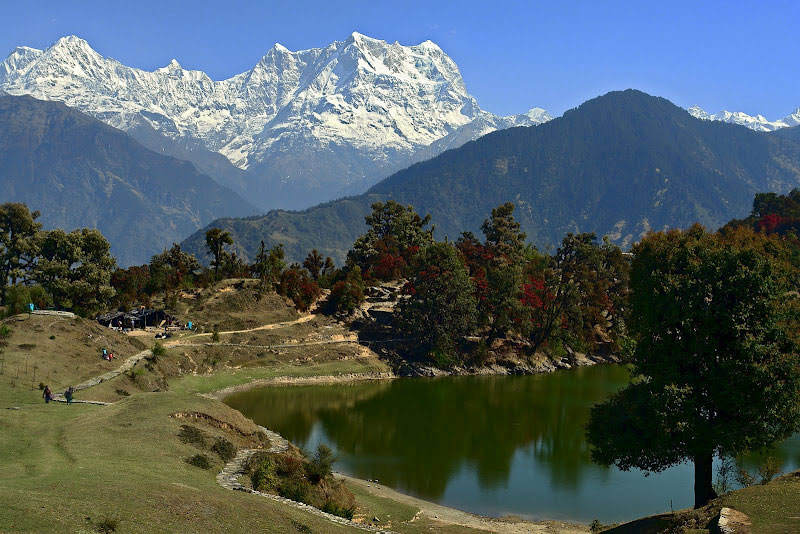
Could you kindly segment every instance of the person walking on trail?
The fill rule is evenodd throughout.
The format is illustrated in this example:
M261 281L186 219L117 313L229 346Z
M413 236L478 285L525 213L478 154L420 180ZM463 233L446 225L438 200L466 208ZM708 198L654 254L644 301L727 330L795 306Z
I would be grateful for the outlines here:
M49 386L45 386L44 390L43 391L43 399L44 397L46 403L49 403L53 398L53 396Z
M65 392L64 395L68 405L71 405L73 399L74 389L71 385Z

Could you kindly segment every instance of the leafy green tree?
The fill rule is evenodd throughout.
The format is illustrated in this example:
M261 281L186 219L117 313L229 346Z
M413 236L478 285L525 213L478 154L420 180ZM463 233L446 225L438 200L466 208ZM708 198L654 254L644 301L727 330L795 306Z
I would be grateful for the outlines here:
M742 452L766 447L800 429L800 356L798 346L797 298L783 265L742 239L734 246L697 225L688 230L650 234L633 248L629 327L637 343L631 359L633 383L592 410L586 432L593 460L604 465L615 464L624 470L634 467L657 472L688 459L695 463L695 507L702 507L713 497L712 462L715 455L735 456Z
M37 309L45 309L53 304L52 297L39 285L30 285L16 284L7 288L6 298L5 307L6 305L8 315L12 315L30 312L29 304L33 303Z
M223 276L226 278L242 278L248 276L250 269L248 265L234 252L234 253L224 255L223 270Z
M325 276L331 274L336 268L333 259L330 257L326 257L322 269L322 275Z
M359 266L366 275L375 267L382 263L386 271L395 274L397 265L402 261L404 267L417 251L433 243L433 227L426 229L430 222L431 216L420 217L411 206L404 206L392 200L385 203L377 202L372 205L373 212L364 218L369 230L356 240L351 251L348 252L348 262Z
M477 319L476 302L474 294L474 287L466 269L462 255L451 243L435 243L420 251L415 260L412 277L406 289L409 297L400 302L396 319L400 331L416 340L421 349L427 354L437 353L447 356L454 354L457 341L474 330Z
M480 307L483 317L482 323L488 324L489 328L488 338L489 342L497 338L506 336L518 321L522 308L520 301L520 295L522 283L522 267L524 255L526 234L520 231L520 225L513 217L514 203L508 202L493 209L490 218L485 220L481 227L485 240L482 250L486 275L486 291ZM468 241L470 235L463 235L461 241L462 245Z
M261 291L266 291L268 288L273 290L280 280L281 274L286 267L285 254L282 243L267 251L264 243L262 239L260 250L253 265L251 265L251 272L261 280Z
M40 232L39 237L40 252L34 273L34 279L39 282L52 297L56 306L72 309L79 313L88 313L104 309L109 305L110 299L116 294L109 281L117 263L109 251L110 245L98 230L85 228L67 233L59 229Z
M6 284L15 285L18 280L27 278L33 266L37 252L38 243L36 237L42 225L35 220L41 215L38 211L30 212L25 204L17 203L5 203L0 206L0 303L5 303Z
M201 269L201 265L195 256L182 250L178 244L174 243L172 247L152 257L149 268L150 281L148 288L151 293L162 290L166 293L172 290L182 288L190 284L193 278Z
M316 249L313 249L308 255L302 265L307 269L311 276L315 281L318 280L322 273L325 264L322 257Z
M485 246L494 261L509 264L519 264L524 255L526 234L520 231L520 225L515 219L513 215L515 207L513 203L509 202L492 209L491 217L482 224L481 229L485 237Z
M224 246L233 244L233 240L229 232L216 228L212 228L207 231L205 236L207 249L213 257L212 264L214 271L215 278L218 279L219 269L223 266L226 259L227 252L225 251Z
M305 466L306 476L309 481L313 484L318 484L332 475L332 467L337 459L332 450L326 444L319 444L315 454Z

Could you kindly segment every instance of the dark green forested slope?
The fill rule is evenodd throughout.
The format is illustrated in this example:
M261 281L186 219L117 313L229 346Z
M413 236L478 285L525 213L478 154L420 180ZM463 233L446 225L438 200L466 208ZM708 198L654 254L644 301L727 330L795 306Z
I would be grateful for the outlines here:
M795 126L791 128L780 129L773 132L773 135L790 139L797 141L800 141L800 126Z
M618 244L627 246L649 229L687 226L696 221L713 228L749 212L754 193L762 191L786 192L800 184L800 143L725 123L698 120L665 99L630 90L600 96L543 125L499 131L394 174L360 196L321 205L302 212L273 211L260 219L215 221L212 225L227 228L251 259L262 238L269 245L284 242L290 258L299 259L313 247L340 260L356 236L364 230L363 218L373 200L389 198L412 205L421 213L431 212L438 238L455 238L463 230L476 231L493 207L510 200L518 206L515 215L531 241L541 247L556 244L567 231L592 231L609 236ZM195 252L202 252L202 234L189 237L184 245Z
M255 214L258 210L233 192L219 185L187 162L152 152L123 132L57 102L45 102L28 97L0 94L0 202L23 202L42 213L40 220L46 228L60 227L68 230L79 227L96 227L106 236L120 265L146 262L154 254L218 217Z

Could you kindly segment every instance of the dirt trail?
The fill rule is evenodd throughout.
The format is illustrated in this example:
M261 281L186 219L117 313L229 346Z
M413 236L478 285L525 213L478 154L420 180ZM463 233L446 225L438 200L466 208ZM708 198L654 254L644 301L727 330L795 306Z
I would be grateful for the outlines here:
M315 318L315 314L307 314L295 320L276 323L272 323L248 329L227 331L221 331L217 333L221 335L253 332L256 331L269 330L286 327L307 322ZM213 335L213 332L207 332L203 333L192 335L191 338L209 336Z

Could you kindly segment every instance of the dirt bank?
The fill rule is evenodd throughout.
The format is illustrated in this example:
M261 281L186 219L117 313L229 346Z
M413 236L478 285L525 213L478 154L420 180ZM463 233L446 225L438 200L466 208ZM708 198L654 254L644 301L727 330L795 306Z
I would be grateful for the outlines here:
M419 509L416 519L422 517L432 521L496 533L509 534L538 533L543 534L584 534L589 532L588 526L557 521L530 522L516 519L490 518L479 516L413 497L379 484L336 473L336 477L344 479L348 484L357 486L373 495L409 505Z

